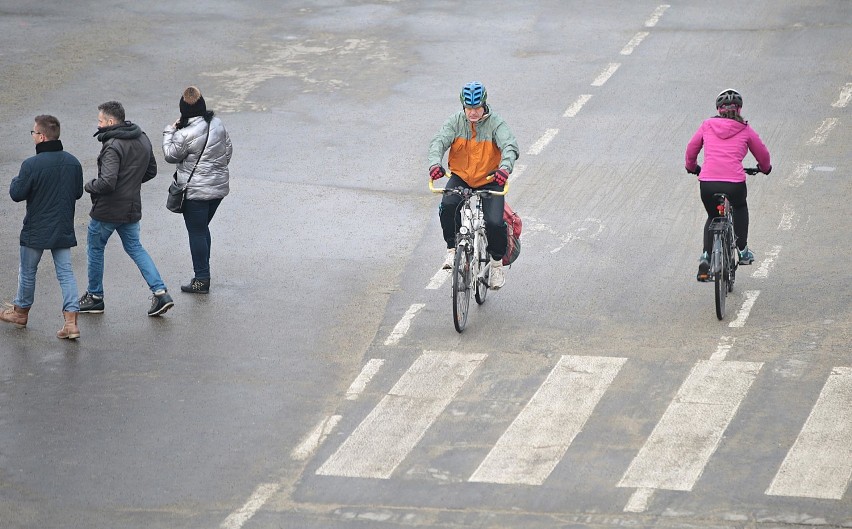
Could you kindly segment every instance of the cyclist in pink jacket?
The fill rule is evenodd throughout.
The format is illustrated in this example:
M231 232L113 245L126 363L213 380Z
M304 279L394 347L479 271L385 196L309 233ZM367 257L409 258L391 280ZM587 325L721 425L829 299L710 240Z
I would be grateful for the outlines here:
M713 239L708 229L711 219L717 215L715 193L723 193L728 196L733 210L734 229L739 253L739 264L748 265L753 263L755 257L747 245L749 218L747 202L746 174L741 162L750 151L757 161L759 171L767 175L771 172L770 153L758 135L741 116L742 97L736 90L726 89L716 97L717 116L705 120L689 142L686 150L685 165L687 172L697 175L700 183L700 195L708 216L704 229L703 248L697 275L697 281L709 281L709 256ZM697 157L703 146L704 152L704 166L697 165Z

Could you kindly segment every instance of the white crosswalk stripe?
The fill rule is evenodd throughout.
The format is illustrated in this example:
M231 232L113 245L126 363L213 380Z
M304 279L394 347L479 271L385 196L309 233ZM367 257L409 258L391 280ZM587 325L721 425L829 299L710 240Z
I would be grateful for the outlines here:
M387 479L420 440L433 422L446 407L470 375L487 355L477 354L427 352L420 356L390 391L330 458L317 470L317 474L338 476Z
M852 367L835 367L828 379L801 432L787 455L766 494L781 496L793 496L832 499L842 499L852 477Z
M691 490L717 446L726 428L757 375L762 364L750 362L712 361L702 361L695 366L650 436L630 465L618 487L648 488L687 491Z
M586 421L626 360L621 358L578 356L562 356L547 378L471 477L471 482L514 483L539 485L543 483L558 463L573 440L582 429Z

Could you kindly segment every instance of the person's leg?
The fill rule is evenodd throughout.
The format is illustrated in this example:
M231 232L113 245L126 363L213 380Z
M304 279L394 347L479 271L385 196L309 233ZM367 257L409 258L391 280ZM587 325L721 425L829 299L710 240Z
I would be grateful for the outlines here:
M747 202L747 188L745 183L733 184L729 197L733 211L734 230L737 238L737 246L740 251L746 250L748 240L749 220L749 214Z
M95 219L90 219L87 236L87 265L88 279L87 292L102 299L104 292L103 281L104 267L104 251L108 240L114 231L117 225L113 223L102 222Z
M63 298L63 312L79 312L79 302L77 296L78 293L76 279L73 271L70 248L51 249L56 275L61 287Z
M116 230L121 238L123 247L125 251L133 260L139 269L150 289L154 293L165 291L166 287L153 261L148 253L141 244L140 239L140 224L137 222L133 223L124 223L117 226Z
M208 215L207 222L208 228L207 233L207 237L208 257L210 253L212 246L212 239L211 234L209 229L209 225L213 218L222 200L222 198L208 201ZM208 259L208 270L209 268L209 257Z
M208 201L185 200L184 204L183 217L189 238L189 242L194 272L194 279L210 279L209 262L210 241L209 226L209 205Z
M504 255L505 255L508 241L506 224L503 216L504 212L505 196L491 196L483 199L483 212L485 221L488 244L487 250L494 260L501 261Z
M448 249L455 248L457 228L461 221L460 212L459 208L462 201L460 196L453 194L445 194L442 199L439 209L439 216L442 228L443 236ZM446 184L446 188L465 187L470 187L459 177L453 174Z
M27 309L33 305L34 300L37 271L38 266L43 253L41 249L30 248L25 246L20 246L20 260L18 284L18 289L16 297L14 301L14 305L23 309Z

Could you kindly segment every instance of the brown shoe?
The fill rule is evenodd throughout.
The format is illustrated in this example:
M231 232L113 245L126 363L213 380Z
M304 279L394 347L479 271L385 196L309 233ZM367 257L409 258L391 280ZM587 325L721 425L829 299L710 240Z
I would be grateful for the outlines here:
M78 312L63 312L65 323L63 327L57 332L57 337L61 339L76 339L80 337L79 329L77 324Z
M28 319L28 314L30 310L30 307L22 308L16 305L8 306L0 313L0 320L16 325L16 327L21 328L26 327Z

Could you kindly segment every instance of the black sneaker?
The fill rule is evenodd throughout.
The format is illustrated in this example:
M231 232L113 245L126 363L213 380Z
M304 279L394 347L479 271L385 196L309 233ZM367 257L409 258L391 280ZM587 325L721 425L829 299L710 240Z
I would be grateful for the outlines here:
M173 300L166 290L161 293L152 295L152 305L148 312L148 316L158 316L163 314L169 310L174 304Z
M79 313L102 314L106 308L102 297L95 296L87 291L79 300Z
M711 280L709 272L710 268L710 261L707 252L704 252L700 258L700 261L698 271L696 278L699 282L707 282Z
M193 278L188 285L181 285L181 292L192 293L205 294L209 293L210 282L210 278L203 279Z

